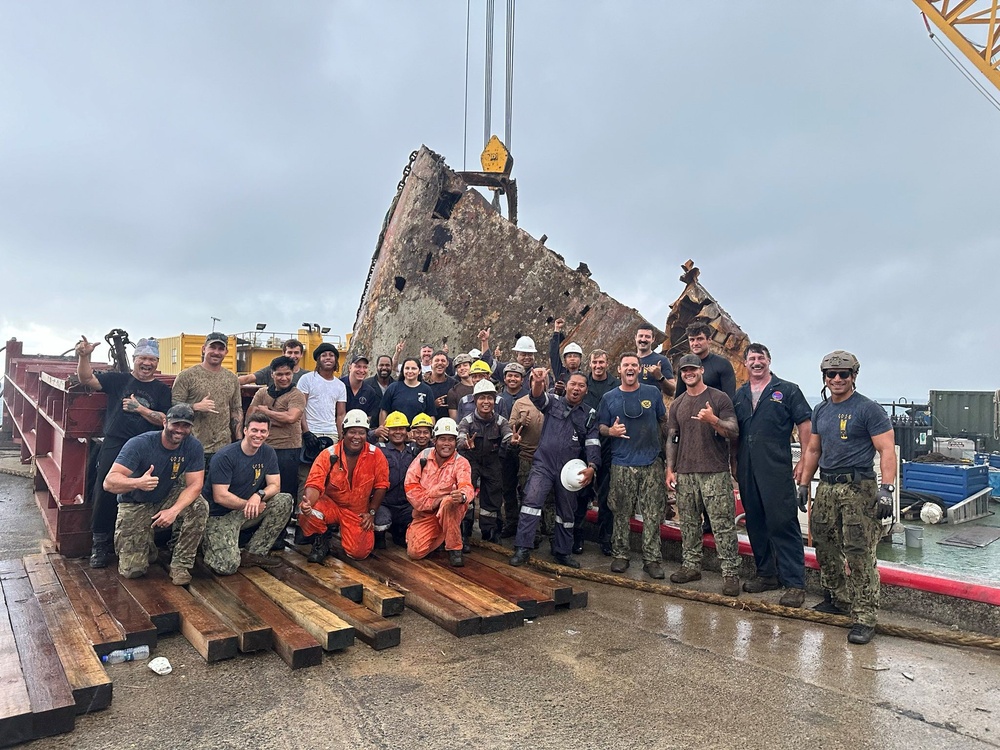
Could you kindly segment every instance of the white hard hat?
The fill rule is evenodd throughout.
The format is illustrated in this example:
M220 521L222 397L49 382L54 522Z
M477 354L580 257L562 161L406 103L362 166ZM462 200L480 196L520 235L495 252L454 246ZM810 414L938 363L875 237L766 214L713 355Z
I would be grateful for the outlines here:
M581 347L576 342L571 342L564 347L563 351L563 355L570 354L574 353L583 356L583 351Z
M370 424L368 416L363 410L357 409L352 409L346 413L343 424L344 430L353 427L364 427L366 430L370 428Z
M516 352L529 353L537 353L535 343L531 337L525 335L520 337L516 342L512 349Z
M475 384L473 392L474 397L483 393L496 394L497 392L495 385L488 379L484 378Z
M943 518L943 512L941 507L935 503L931 502L926 502L922 507L920 513L920 517L923 522L927 524L938 524Z
M435 438L443 435L450 435L458 438L458 428L456 422L452 419L448 417L443 417L436 422L433 431L433 435Z
M473 348L468 352L468 356L472 357L473 360L481 358L482 353L481 349Z
M574 492L580 490L583 485L583 480L581 473L587 468L587 464L580 459L572 459L564 465L561 471L560 480L563 487L568 491Z

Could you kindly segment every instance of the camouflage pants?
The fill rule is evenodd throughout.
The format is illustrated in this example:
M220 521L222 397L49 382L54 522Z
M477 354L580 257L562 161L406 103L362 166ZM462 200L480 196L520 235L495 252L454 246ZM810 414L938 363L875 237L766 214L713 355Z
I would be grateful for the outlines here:
M723 576L738 576L740 560L735 522L735 503L731 474L727 472L711 473L687 473L677 474L677 506L682 536L682 563L684 567L700 571L703 549L703 511L709 517Z
M879 603L880 581L876 565L875 550L883 531L881 523L875 517L875 506L877 487L874 480L862 480L854 483L834 484L820 481L813 504L810 521L822 586L830 592L837 605L852 612L854 619L861 624L872 626L876 624ZM849 576L845 571L845 561L850 570Z
M266 502L266 509L256 518L247 520L242 510L233 510L221 516L210 516L207 520L202 545L205 563L213 571L221 575L231 575L238 569L241 559L239 545L240 530L257 527L246 547L247 552L265 556L287 525L294 503L292 496L286 493L279 493Z
M630 519L638 511L643 517L642 554L644 562L660 562L662 558L660 528L664 517L666 502L665 470L663 460L658 457L651 465L640 467L633 467L612 465L608 505L614 516L611 544L614 558L629 559Z
M148 568L153 547L152 517L160 511L172 507L185 487L185 482L179 481L163 501L157 504L135 503L119 503L114 536L115 551L119 559L119 573L126 578L137 578L145 574ZM175 540L172 551L171 570L189 570L193 567L198 546L201 541L208 515L208 502L200 495L179 514L172 527Z
M554 532L556 515L555 506L555 491L549 493L543 504L541 518L534 542L536 547L543 538L550 538ZM519 456L518 481L519 497L523 498L525 488L533 462L530 458Z

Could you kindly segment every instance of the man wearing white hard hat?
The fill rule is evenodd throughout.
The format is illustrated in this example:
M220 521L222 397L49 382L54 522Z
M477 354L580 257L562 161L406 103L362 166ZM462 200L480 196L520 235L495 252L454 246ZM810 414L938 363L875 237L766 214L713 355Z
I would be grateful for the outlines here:
M389 468L384 453L366 441L370 424L364 410L350 410L344 417L341 441L321 452L312 464L300 504L298 523L304 535L312 537L313 548L308 561L321 562L329 554L332 532L329 527L333 524L340 524L341 542L346 554L355 559L365 559L374 547L374 518L389 486Z
M579 569L580 563L570 556L574 539L574 517L577 506L577 492L592 481L601 460L597 413L582 403L587 390L586 378L581 372L569 376L564 397L546 393L548 378L545 368L535 368L531 375L531 400L545 416L542 433L525 490L515 541L515 553L508 562L517 567L528 560L545 498L554 486L556 493L556 521L552 544L552 555L555 562ZM586 463L580 462L581 456L586 456ZM570 461L576 462L564 470Z
M482 538L486 541L500 542L499 520L503 501L502 492L502 459L510 448L520 440L515 437L508 420L495 412L496 386L488 379L484 378L477 383L474 389L475 409L458 423L459 436L458 449L471 465L473 482L479 484L479 522ZM472 532L473 510L471 504L463 526L463 535L467 541Z
M555 392L560 395L565 393L565 385L571 375L581 371L583 355L582 347L577 342L570 342L564 346L560 355L560 348L565 338L564 328L565 320L561 317L554 320L554 331L550 341L549 353Z
M422 559L444 543L451 566L460 567L464 565L463 550L462 523L474 494L469 461L457 454L458 427L452 418L441 418L434 426L434 447L425 449L410 465L405 478L405 496L413 508L413 517L406 534L407 554L413 559Z

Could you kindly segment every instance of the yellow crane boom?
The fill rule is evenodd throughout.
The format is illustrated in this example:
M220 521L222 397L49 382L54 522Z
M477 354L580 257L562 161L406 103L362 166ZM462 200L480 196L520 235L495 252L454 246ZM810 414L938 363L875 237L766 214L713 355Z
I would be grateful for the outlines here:
M999 0L912 0L927 18L996 88L1000 90L1000 33L1000 19L998 15Z

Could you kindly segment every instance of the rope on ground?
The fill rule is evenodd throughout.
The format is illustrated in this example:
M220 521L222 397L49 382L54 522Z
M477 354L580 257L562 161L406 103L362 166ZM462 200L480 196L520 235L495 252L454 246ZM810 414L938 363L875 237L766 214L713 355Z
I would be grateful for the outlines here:
M564 577L569 577L656 594L721 606L737 610L755 612L839 627L849 628L855 623L849 617L824 613L811 609L793 608L754 599L728 597L717 594L688 589L666 584L637 580L618 575L585 569L576 569L531 557L528 564L541 571ZM876 627L876 632L887 635L938 644L976 647L1000 651L1000 639L985 635L965 631L931 630L879 623ZM500 545L472 539L472 545L506 556L511 555L511 550Z

